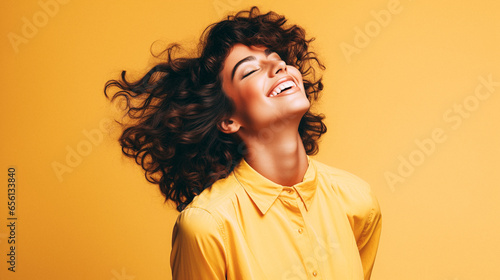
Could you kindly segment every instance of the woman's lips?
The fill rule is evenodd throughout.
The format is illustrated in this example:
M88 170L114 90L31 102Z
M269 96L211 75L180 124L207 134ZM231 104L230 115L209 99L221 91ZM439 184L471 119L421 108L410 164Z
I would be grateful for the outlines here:
M287 77L278 81L277 83L272 89L268 95L268 97L274 97L291 92L294 89L298 87L291 77Z

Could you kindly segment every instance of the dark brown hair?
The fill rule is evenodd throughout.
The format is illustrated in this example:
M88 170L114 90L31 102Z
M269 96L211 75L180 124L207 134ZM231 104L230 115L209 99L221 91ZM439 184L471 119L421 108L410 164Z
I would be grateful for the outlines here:
M104 92L109 99L108 93L112 87L119 90L112 95L111 100L123 98L126 102L125 115L131 121L124 129L119 141L126 156L133 158L144 169L146 179L150 182L158 184L165 198L175 202L180 212L194 197L217 180L226 177L245 154L245 145L237 136L224 133L219 129L220 123L234 113L234 103L222 90L219 74L230 50L236 43L264 46L278 53L287 64L296 67L302 74L307 97L311 102L317 99L323 85L320 78L316 77L316 68L325 69L314 52L309 50L309 44L313 39L306 39L304 29L296 25L287 26L285 17L272 12L261 15L257 6L211 25L204 31L199 44L198 55L194 57L177 57L176 54L180 47L176 44L170 45L162 54L166 56L163 61L152 68L140 79L133 81L127 80L125 70L121 74L121 79L107 81ZM327 131L323 121L324 116L307 111L299 123L299 132L308 155L316 154L318 150L318 138Z

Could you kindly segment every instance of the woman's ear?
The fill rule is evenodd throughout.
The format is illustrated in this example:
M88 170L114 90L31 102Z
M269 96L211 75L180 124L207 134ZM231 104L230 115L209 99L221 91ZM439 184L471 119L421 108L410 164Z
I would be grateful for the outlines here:
M225 119L219 123L218 128L223 132L229 134L235 133L240 129L241 125L238 121L232 118L228 118L230 119Z

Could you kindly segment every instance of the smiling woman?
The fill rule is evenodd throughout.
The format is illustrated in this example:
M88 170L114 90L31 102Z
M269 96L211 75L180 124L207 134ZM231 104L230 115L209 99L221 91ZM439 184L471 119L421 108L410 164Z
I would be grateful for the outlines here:
M126 125L120 139L124 154L135 159L142 167L148 180L158 184L165 197L175 202L180 213L173 231L171 265L174 279L369 279L377 250L381 224L380 208L368 184L350 173L324 165L309 157L318 151L317 139L327 131L321 116L310 111L311 102L316 101L323 86L315 71L324 68L309 47L312 39L306 39L304 30L296 25L287 26L285 18L273 12L262 14L255 8L240 12L208 27L201 38L198 57L176 57L177 44L166 49L167 59L154 67L141 79L130 82L123 71L120 80L111 80L106 84L105 93L116 87L112 99L123 98L127 101L126 115L133 121Z

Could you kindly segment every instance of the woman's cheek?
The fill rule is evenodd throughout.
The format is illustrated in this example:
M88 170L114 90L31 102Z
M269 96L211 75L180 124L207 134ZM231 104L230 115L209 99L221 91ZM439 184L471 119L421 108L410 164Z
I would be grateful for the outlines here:
M288 65L287 72L297 79L300 84L299 87L301 87L304 91L303 82L302 74L297 68Z

